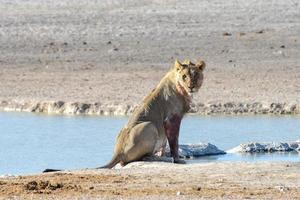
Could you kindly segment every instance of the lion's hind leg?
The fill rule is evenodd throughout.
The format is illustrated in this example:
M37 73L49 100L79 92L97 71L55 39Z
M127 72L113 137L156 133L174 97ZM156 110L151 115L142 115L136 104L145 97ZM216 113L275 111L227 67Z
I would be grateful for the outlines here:
M137 125L131 129L128 143L125 146L124 151L124 155L126 162L126 164L130 162L135 161L141 160L144 156L148 155L152 155L154 152L156 144L158 137L158 131L154 124L150 122L144 122Z

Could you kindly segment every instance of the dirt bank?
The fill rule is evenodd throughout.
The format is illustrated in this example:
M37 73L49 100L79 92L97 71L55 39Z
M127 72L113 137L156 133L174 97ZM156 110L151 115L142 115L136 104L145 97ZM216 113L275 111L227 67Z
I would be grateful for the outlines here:
M300 163L294 163L219 163L176 165L169 163L148 163L139 162L130 164L125 168L121 169L105 170L90 170L74 171L7 178L0 178L0 198L31 199L72 199L75 195L77 199L141 199L299 199L300 193Z

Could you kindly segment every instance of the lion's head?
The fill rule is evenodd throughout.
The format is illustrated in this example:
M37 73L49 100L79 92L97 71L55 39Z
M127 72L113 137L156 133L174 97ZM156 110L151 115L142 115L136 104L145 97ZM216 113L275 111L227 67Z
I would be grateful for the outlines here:
M201 60L199 61L195 64L187 60L181 63L177 60L175 62L175 66L174 66L176 73L178 87L185 90L186 93L190 95L198 91L202 85L204 76L203 75L203 71L205 67L205 62Z

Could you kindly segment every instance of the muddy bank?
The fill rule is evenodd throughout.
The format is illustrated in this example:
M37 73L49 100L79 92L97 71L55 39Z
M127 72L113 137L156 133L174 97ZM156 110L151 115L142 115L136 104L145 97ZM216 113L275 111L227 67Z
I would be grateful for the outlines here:
M30 102L14 101L9 102L7 101L0 101L0 111L19 111L39 113L56 114L60 114L77 115L81 114L88 115L116 115L114 116L130 115L138 105L123 105L94 103L92 104L87 103L69 102L58 101L46 102L38 102L28 101ZM268 104L256 103L239 103L230 102L226 103L219 103L213 104L209 103L205 104L201 103L195 104L191 107L190 113L202 115L219 114L275 114L279 115L284 114L300 114L300 104L274 103Z
M298 199L300 195L300 163L294 163L217 163L201 164L181 165L168 163L154 162L134 162L121 169L105 170L91 170L69 171L57 173L40 174L28 176L20 176L0 178L0 199L74 199L74 197L81 199L187 199Z

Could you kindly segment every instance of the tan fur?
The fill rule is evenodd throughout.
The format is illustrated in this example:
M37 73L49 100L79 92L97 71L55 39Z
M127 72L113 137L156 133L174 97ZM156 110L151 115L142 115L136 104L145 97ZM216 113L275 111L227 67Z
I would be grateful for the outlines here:
M109 163L101 168L111 168L118 163L125 165L130 162L139 160L146 155L151 155L159 151L165 147L167 140L168 140L174 160L174 162L180 162L178 155L178 138L180 122L185 113L189 111L191 100L191 93L197 92L201 86L203 81L203 71L205 67L205 63L202 60L195 64L189 61L185 61L182 63L176 61L174 66L163 78L155 89L146 97L141 105L134 111L127 124L120 132L116 140L113 157L110 163Z

